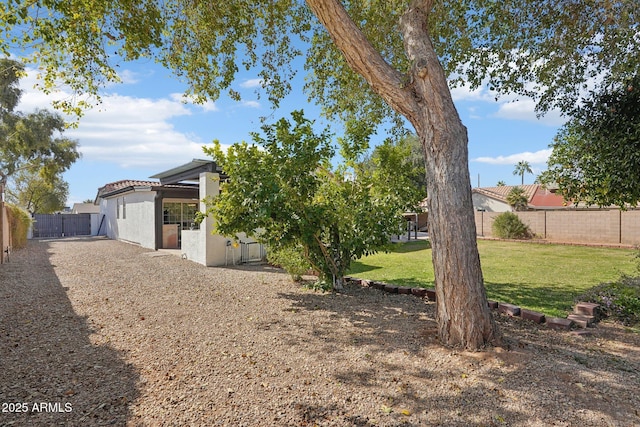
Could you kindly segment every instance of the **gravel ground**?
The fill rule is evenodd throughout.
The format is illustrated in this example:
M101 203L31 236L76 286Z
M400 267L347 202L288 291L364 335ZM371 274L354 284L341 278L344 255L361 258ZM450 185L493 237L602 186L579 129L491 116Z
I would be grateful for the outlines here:
M319 293L304 289L279 271L265 267L207 268L172 255L100 238L31 241L27 249L13 253L9 264L0 265L0 426L511 426L640 426L640 335L613 324L600 323L589 338L551 331L522 320L497 317L507 346L473 354L441 347L435 338L434 305L411 296L395 295L353 285L340 294Z

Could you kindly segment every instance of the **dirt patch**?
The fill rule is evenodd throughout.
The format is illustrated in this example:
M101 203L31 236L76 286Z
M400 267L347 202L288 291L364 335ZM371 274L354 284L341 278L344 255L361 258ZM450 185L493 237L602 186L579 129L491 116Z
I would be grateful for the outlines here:
M340 294L316 293L292 283L287 275L269 268L207 268L175 256L152 257L146 249L105 239L76 239L30 243L27 249L12 254L11 263L0 266L0 404L0 425L257 426L488 426L517 425L540 426L631 426L640 424L640 336L616 325L601 322L587 338L553 331L516 318L496 317L505 338L505 347L471 354L440 347L436 338L434 305L409 295L390 294L353 285ZM16 404L27 404L28 411L16 412ZM44 411L34 410L33 404L45 403Z

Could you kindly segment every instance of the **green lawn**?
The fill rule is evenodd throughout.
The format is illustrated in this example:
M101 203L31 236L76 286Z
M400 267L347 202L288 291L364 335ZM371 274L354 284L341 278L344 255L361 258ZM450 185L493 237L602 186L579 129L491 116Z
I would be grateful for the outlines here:
M600 283L614 280L624 273L630 274L636 272L635 250L622 249L479 240L478 243L486 288L489 299L506 302L554 316L564 316L571 310L575 297L587 289ZM434 276L431 261L431 250L425 240L400 244L395 244L391 252L368 256L352 264L351 276L405 286L433 287Z

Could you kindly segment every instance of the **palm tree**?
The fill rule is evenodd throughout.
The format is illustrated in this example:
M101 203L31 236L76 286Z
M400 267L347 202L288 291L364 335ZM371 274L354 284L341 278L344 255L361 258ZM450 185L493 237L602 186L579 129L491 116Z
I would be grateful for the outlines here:
M515 165L515 169L513 172L514 175L520 175L522 180L521 185L524 185L524 173L528 173L532 174L533 173L529 162L524 160L519 162Z
M517 186L512 188L506 198L507 203L516 211L524 210L528 205L528 200L522 187Z

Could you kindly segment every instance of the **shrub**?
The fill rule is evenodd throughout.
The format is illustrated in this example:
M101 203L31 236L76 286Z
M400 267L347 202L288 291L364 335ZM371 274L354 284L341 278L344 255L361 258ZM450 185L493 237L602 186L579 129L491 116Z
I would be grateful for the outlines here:
M19 249L26 246L28 230L32 222L31 218L27 212L16 206L7 204L7 209L10 231L12 248Z
M275 249L271 247L267 250L267 261L271 264L282 268L290 274L295 281L300 281L303 275L308 272L311 268L309 263L304 256L301 247L293 246L288 246L283 248Z
M622 276L618 281L611 283L603 283L592 288L582 295L575 300L600 304L605 316L629 326L640 324L640 277Z
M492 226L493 234L497 237L507 239L526 239L531 238L532 234L527 225L523 223L517 215L511 212L505 212L496 217Z

